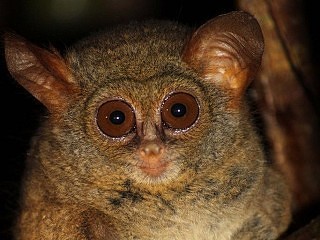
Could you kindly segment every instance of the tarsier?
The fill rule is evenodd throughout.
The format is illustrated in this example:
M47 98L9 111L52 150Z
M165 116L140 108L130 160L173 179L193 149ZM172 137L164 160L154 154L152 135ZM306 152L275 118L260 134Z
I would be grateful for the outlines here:
M249 14L239 10L215 17L195 30L174 22L159 20L153 20L123 25L95 34L69 47L63 57L55 50L49 50L33 45L17 35L5 34L5 54L8 68L13 77L48 109L48 115L33 138L28 156L22 189L21 210L15 229L15 239L73 239L221 239L277 239L286 230L291 219L290 196L284 180L266 161L260 137L255 128L246 98L246 90L259 68L264 46L263 38L258 22Z

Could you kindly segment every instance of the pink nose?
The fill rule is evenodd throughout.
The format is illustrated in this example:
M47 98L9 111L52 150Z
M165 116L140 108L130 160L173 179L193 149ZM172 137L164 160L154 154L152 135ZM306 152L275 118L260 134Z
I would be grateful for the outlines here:
M140 149L140 154L143 156L150 156L152 155L157 156L162 154L163 152L163 148L162 144L154 141L146 141L146 142L141 144Z

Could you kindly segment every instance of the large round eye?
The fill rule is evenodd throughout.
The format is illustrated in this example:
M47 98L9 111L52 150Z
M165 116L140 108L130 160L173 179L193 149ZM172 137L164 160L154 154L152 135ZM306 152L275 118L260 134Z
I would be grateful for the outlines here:
M119 100L114 100L103 103L99 108L97 114L97 119L96 117L97 124L101 131L105 134L112 137L121 137L129 133L134 129L135 125L135 116L132 108L128 104L123 101Z
M199 113L199 107L198 103L195 98L191 95L187 93L181 92L177 92L179 93L174 93L170 95L165 100L162 106L161 113L163 123L168 127L175 129L182 129L180 130L186 129L190 127L194 124L198 117Z

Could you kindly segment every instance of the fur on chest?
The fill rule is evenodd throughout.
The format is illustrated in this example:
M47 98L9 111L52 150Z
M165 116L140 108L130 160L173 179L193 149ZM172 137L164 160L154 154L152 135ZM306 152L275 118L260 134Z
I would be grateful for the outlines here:
M154 211L146 209L142 213L140 208L139 210L132 208L133 214L126 215L131 219L126 218L125 221L120 224L122 229L118 229L122 232L124 239L132 239L177 240L219 240L226 240L231 239L233 235L243 224L247 218L244 213L244 211L239 208L231 207L226 211L208 205L207 208L191 206L186 201L186 203L173 211Z

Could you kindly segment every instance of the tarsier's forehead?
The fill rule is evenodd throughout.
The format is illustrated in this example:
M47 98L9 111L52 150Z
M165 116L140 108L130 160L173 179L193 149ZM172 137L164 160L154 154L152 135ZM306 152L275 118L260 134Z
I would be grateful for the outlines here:
M169 80L168 76L171 76L177 79L182 78L190 78L190 76L182 76L182 72L187 70L187 68L183 66L180 56L178 54L169 56L165 54L153 53L150 50L149 55L142 54L133 54L114 61L108 60L107 56L100 61L90 59L89 55L87 59L82 58L71 63L73 73L79 82L84 81L86 85L98 85L103 84L106 82L128 81L128 80L136 82L154 82L158 80Z
M106 77L111 78L120 78L125 76L138 79L146 79L160 72L167 65L179 63L181 54L188 32L187 28L166 24L166 22L147 22L143 25L138 25L132 24L125 28L120 27L115 31L101 33L81 41L72 46L67 54L67 59L74 73L82 77L87 82L90 78L96 81L103 81Z
M165 96L173 92L185 92L200 96L205 94L205 88L202 81L191 74L186 73L184 74L180 74L173 71L168 73L166 72L156 74L150 77L144 78L132 78L126 77L114 79L106 79L98 85L96 85L94 91L93 89L93 94L98 101L104 101L104 99L113 98L124 98L131 99L131 101L140 101L144 103L150 102L154 102L155 105L157 101L162 101Z

